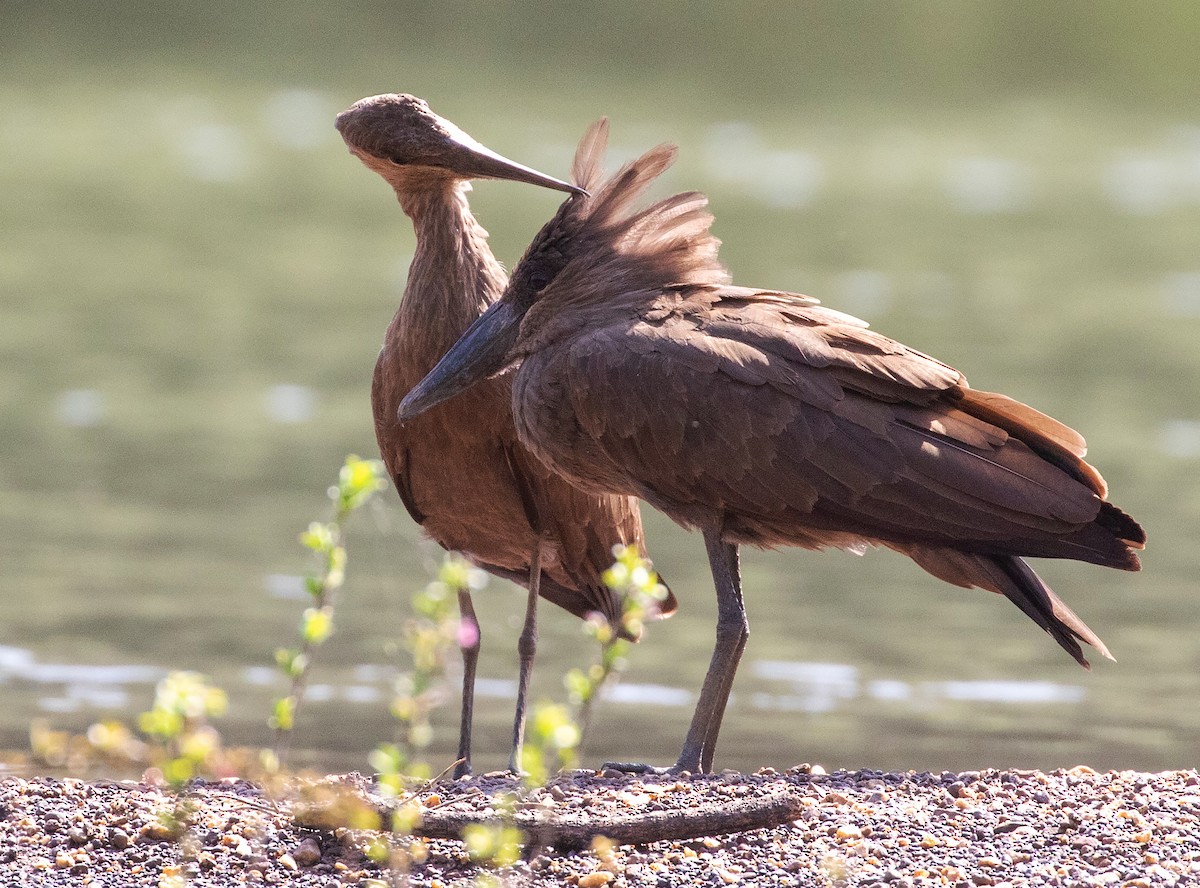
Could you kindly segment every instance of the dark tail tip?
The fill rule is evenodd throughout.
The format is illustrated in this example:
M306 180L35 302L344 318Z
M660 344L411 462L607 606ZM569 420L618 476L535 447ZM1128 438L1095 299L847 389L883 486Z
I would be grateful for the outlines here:
M660 619L672 616L678 610L678 602L671 589L660 573L657 578L659 583L666 591L666 595L656 606L654 616Z
M1122 510L1108 502L1102 502L1099 513L1095 519L1096 523L1133 548L1142 549L1146 542L1146 533L1139 523Z
M1114 659L1103 642L1053 591L1023 560L1014 556L998 556L993 559L1008 581L1000 585L1002 593L1045 631L1084 668L1090 670L1090 664L1083 654L1079 640L1092 646L1107 659Z

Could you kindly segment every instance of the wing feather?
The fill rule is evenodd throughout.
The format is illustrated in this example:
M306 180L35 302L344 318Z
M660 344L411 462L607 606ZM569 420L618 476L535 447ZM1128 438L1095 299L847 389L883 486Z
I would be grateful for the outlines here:
M776 302L773 310L802 318L771 326L763 312L772 300L762 300L742 316L714 301L709 287L700 301L654 302L653 322L644 315L579 334L565 347L535 356L539 408L555 419L533 433L551 464L568 475L644 496L685 517L735 514L758 535L744 541L770 545L792 542L800 535L810 542L865 540L951 542L1009 553L1065 554L1104 549L1092 559L1116 559L1115 548L1080 530L1095 520L1101 503L1092 487L1034 450L1008 430L966 410L972 402L956 396L965 384L954 369L876 335L854 339L860 345L849 356L825 333L830 323L812 321L807 304ZM882 400L862 379L876 380L890 395ZM566 398L567 409L549 410L553 398Z

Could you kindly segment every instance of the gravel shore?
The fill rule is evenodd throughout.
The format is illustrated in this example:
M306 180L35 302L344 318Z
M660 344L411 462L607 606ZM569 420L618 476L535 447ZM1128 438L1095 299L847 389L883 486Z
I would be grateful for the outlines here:
M1096 773L1084 767L1065 771L995 771L931 774L869 771L822 773L802 765L789 771L676 778L573 772L524 797L520 813L565 824L666 824L711 824L733 810L783 821L771 827L643 844L531 848L527 859L494 871L477 868L459 840L414 839L413 860L405 876L381 868L364 855L364 832L299 827L288 804L273 804L256 786L239 781L199 784L193 789L192 832L181 844L157 815L173 803L169 793L144 784L14 777L0 781L0 886L226 886L246 884L297 886L472 884L479 873L490 872L504 885L673 888L677 886L1013 886L1200 886L1200 778L1196 771ZM509 775L495 774L437 785L420 796L430 817L489 817L496 794L518 787ZM365 779L345 778L355 792L370 791Z

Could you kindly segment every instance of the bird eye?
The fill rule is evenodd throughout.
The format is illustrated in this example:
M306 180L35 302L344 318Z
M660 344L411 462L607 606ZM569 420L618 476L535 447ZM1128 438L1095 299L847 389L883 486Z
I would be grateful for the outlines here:
M550 283L551 279L550 275L545 271L532 271L529 277L529 286L533 291L538 292L542 290Z

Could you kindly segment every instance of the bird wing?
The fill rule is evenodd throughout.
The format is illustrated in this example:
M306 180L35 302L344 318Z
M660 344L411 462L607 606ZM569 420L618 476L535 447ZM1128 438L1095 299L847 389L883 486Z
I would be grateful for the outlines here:
M642 496L687 524L700 524L719 515L742 541L765 545L848 546L867 542L962 543L1013 554L1058 555L1108 563L1129 554L1109 533L1084 531L1101 509L1097 491L1078 475L1047 459L1004 425L972 411L965 379L951 367L867 329L866 324L798 297L734 287L702 287L670 290L643 309L588 330L528 361L521 396L525 439L536 439L543 458L573 477L590 477L606 486ZM1029 417L1018 411L1007 424L1016 430ZM995 414L1007 416L995 396L987 402Z

